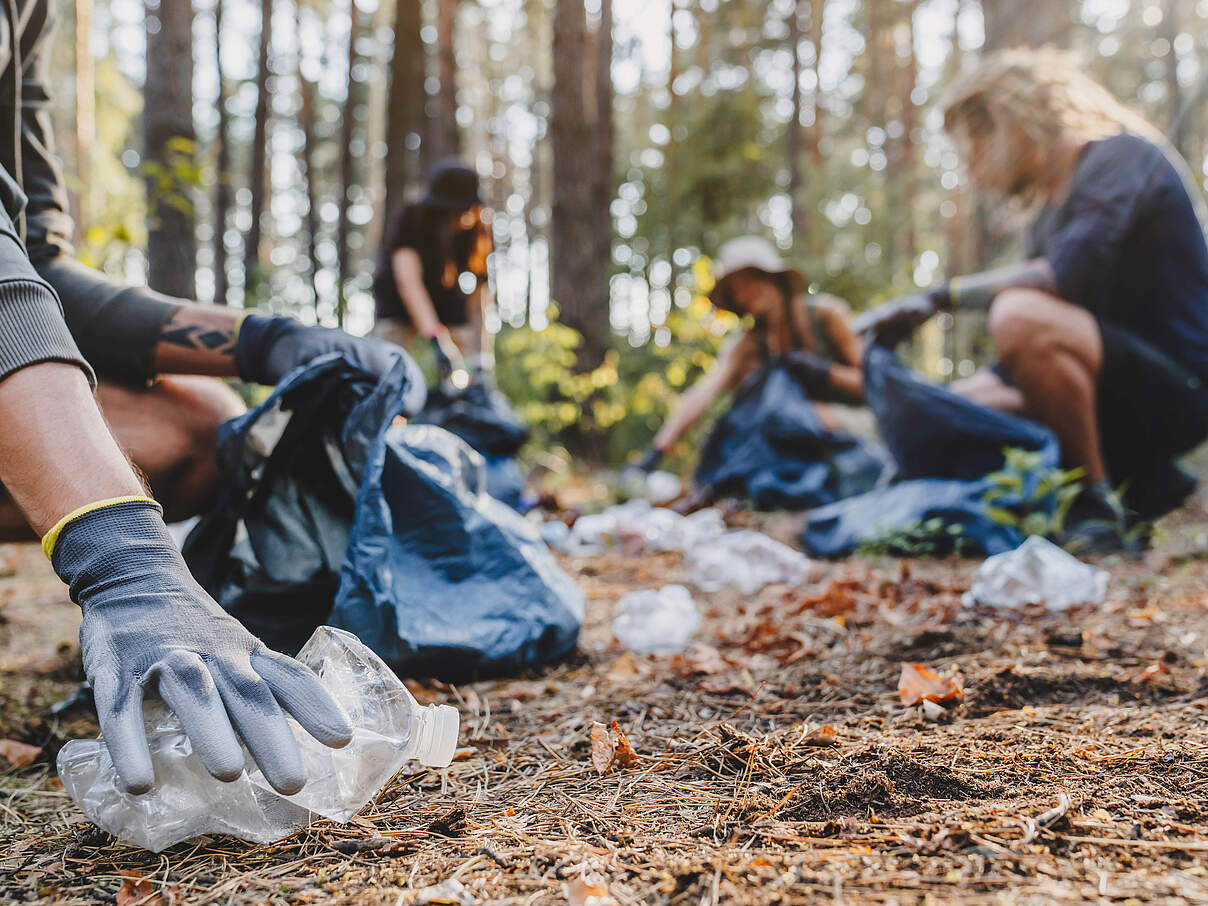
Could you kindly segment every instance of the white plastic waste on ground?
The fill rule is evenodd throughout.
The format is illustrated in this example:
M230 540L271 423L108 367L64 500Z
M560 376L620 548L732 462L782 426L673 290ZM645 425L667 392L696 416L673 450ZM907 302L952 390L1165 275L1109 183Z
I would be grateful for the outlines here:
M619 612L612 625L613 635L626 647L639 654L674 654L682 651L701 624L696 604L687 588L674 583L657 590L649 589L632 592L622 597L619 603Z
M123 840L156 852L180 841L208 833L226 833L257 842L269 842L288 835L319 816L345 823L376 795L406 761L414 759L427 766L444 767L451 762L457 741L460 716L448 705L420 707L394 673L350 632L321 626L298 654L298 660L312 668L348 713L355 729L352 741L344 749L328 749L290 720L302 756L308 783L299 793L286 797L273 790L248 755L248 769L232 783L216 780L204 769L175 715L161 703L147 703L144 714L156 777L155 787L147 794L133 795L122 790L105 744L100 740L72 740L58 753L58 771L67 792L91 821Z
M690 581L702 591L712 592L731 585L744 594L752 594L766 584L777 582L800 584L807 582L813 564L804 554L759 532L748 530L733 530L710 539L686 550L686 559L690 566Z
M685 517L668 508L654 507L646 500L637 500L611 507L600 513L581 516L564 536L560 530L543 531L543 537L557 549L578 556L596 556L611 550L624 550L631 553L650 551L684 551L726 530L721 512L710 507Z
M1085 564L1045 538L1032 535L1017 549L990 557L980 567L974 584L963 598L967 607L976 604L1009 609L1031 603L1044 604L1050 611L1062 611L1077 604L1101 602L1104 598L1109 577L1106 571Z
M663 505L675 500L681 495L683 488L682 480L676 475L666 471L657 470L649 473L645 478L644 497L655 505Z

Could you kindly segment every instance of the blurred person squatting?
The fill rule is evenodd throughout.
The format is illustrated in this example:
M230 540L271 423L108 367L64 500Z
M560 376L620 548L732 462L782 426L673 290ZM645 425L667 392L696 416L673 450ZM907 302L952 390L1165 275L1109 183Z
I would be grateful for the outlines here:
M815 403L823 423L833 428L835 420L827 402L859 402L863 396L862 344L851 328L847 304L834 296L808 293L808 281L800 271L787 265L772 245L758 236L745 236L728 241L719 250L710 300L715 307L750 319L750 326L725 340L712 368L683 395L678 405L659 430L638 468L651 471L684 433L694 426L724 392L735 390L763 364L778 356Z
M989 311L989 330L999 361L952 388L977 403L1036 419L1056 432L1066 466L1083 468L1088 486L1075 502L1069 521L1083 549L1119 547L1129 525L1123 506L1148 519L1179 505L1195 482L1175 467L1175 458L1208 437L1208 256L1200 204L1186 165L1155 128L1086 75L1073 55L1051 49L998 51L952 87L944 105L945 127L966 163L971 184L1021 205L1032 217L1025 236L1025 262L949 280L941 286L886 304L862 324L882 345L893 345L938 310L969 308ZM1111 488L1124 487L1124 501Z

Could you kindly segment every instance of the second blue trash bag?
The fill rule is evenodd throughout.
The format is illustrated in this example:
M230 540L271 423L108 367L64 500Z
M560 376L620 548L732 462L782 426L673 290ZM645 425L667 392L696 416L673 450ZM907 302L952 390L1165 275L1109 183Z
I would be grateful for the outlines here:
M483 458L452 434L434 426L396 425L407 377L401 365L378 382L337 356L327 356L290 374L261 406L221 427L218 452L223 481L219 499L186 540L184 554L196 578L217 601L274 649L295 653L317 625L327 622L354 632L401 674L461 679L510 671L564 657L576 643L583 612L582 592L559 568L530 525L484 492Z
M806 393L778 359L771 359L750 376L738 390L731 408L723 415L707 439L694 479L698 487L712 489L717 496L744 496L760 509L806 509L858 494L877 486L888 464L882 450L855 437L826 429Z
M864 365L866 401L876 416L879 430L896 464L895 484L809 512L801 539L807 551L818 556L844 556L862 545L908 526L939 518L947 526L961 526L961 536L970 548L991 555L1016 548L1024 539L1016 528L995 523L987 514L981 498L990 485L985 476L1003 467L1006 447L1041 452L1040 470L1055 468L1060 460L1057 439L1048 428L1022 418L979 406L940 386L924 381L900 364L893 352L874 346L868 350Z

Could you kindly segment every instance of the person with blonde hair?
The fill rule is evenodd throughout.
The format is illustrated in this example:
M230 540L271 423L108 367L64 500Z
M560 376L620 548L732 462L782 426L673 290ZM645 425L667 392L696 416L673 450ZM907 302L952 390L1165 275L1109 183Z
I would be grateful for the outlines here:
M1033 214L1026 237L1023 263L947 280L943 285L886 305L863 323L882 345L893 345L938 310L961 307L988 309L990 334L1000 362L954 387L969 398L994 408L1021 413L1050 427L1058 438L1067 466L1085 470L1086 486L1071 512L1072 538L1087 549L1120 547L1127 527L1126 511L1111 486L1123 486L1131 512L1149 519L1181 503L1195 483L1176 469L1174 459L1208 437L1208 252L1198 206L1185 163L1154 128L1087 75L1073 56L1060 51L1013 49L995 53L953 87L944 106L945 127L965 161L972 185L1020 204Z

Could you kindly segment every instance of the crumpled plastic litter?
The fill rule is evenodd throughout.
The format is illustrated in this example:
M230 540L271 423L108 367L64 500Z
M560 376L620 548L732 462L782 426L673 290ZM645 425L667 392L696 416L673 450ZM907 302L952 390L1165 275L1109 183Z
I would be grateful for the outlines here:
M1030 604L1042 604L1051 611L1058 612L1080 604L1099 604L1105 597L1109 575L1105 571L1084 563L1043 537L1031 536L1016 549L990 557L980 567L974 584L964 597L966 606L977 604L999 608L1012 608Z
M154 852L204 833L227 833L261 844L282 838L320 816L345 823L364 807L409 759L434 768L448 766L455 751L459 726L457 709L447 705L421 707L388 666L349 632L320 626L299 653L298 660L312 668L348 714L355 728L352 742L338 750L317 742L287 716L299 746L308 783L298 793L286 796L274 791L246 751L248 768L235 781L221 782L207 773L175 715L161 702L147 702L143 714L156 777L154 789L140 796L127 793L121 787L104 740L72 740L58 753L58 772L67 792L91 821L121 839Z
M657 590L649 589L628 593L619 601L619 612L612 624L613 635L625 646L636 653L669 655L682 651L701 624L697 606L688 589L684 585L672 584Z
M712 592L731 585L744 594L751 594L770 583L802 584L808 580L813 563L800 552L761 533L751 530L735 530L724 533L686 551L686 558L691 567L690 580L701 591Z
M712 508L701 510L685 517L668 508L654 507L646 500L636 500L608 508L600 513L581 516L565 536L558 530L543 532L543 536L560 551L578 556L596 556L611 550L620 550L634 554L650 551L685 551L726 531L721 511Z

